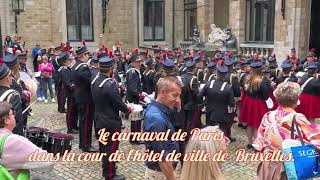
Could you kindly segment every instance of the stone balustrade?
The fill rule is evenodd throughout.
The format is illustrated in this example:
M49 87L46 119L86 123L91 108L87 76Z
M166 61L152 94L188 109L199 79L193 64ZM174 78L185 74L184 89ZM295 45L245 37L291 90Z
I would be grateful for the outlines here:
M244 53L242 54L251 55L253 54L256 53L259 55L271 55L274 51L274 45L272 44L248 44L242 43L244 44L240 44L239 49Z

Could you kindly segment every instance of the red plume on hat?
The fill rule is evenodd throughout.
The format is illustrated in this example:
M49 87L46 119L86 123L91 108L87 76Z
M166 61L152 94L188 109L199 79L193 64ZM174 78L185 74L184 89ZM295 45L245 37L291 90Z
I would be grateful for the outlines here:
M4 63L3 58L0 58L0 64L3 64Z
M82 41L83 46L86 46L86 42L87 41L83 40Z
M167 54L165 53L162 54L162 59L167 59Z
M107 55L108 52L108 48L106 47L104 47L104 50Z
M110 50L109 53L109 57L112 58L114 57L114 54L112 50Z
M316 62L318 61L318 57L314 57L313 59L315 63Z
M133 54L138 55L139 54L139 50L140 49L136 48L133 50Z
M225 62L224 63L224 59L221 59L223 60L219 60L221 61L219 62L221 66L223 66Z
M152 56L151 54L150 54L148 54L148 58L150 58L151 60Z
M161 61L159 61L159 65L162 65L164 63Z
M217 62L217 60L214 56L212 59L211 57L211 62Z
M315 53L313 52L315 52L315 48L311 48L310 51L311 52Z
M17 49L15 48L13 48L12 51L15 56L16 54Z

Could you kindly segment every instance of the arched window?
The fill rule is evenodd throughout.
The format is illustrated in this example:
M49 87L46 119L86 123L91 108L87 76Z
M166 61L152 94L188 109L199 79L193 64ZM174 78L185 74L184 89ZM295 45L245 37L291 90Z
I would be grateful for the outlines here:
M274 41L274 35L275 13L275 0L247 0L246 3L246 41L249 42L269 43L273 43Z

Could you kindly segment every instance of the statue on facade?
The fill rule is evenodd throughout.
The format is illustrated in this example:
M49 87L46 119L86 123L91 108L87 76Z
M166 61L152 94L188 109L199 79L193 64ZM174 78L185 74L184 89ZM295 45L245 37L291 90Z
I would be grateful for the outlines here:
M217 28L215 24L211 24L211 32L208 37L208 41L207 45L213 45L219 47L223 46L224 44L224 42L227 37L227 35L224 31L219 28Z
M192 45L197 47L198 46L200 45L200 33L198 29L198 28L197 24L195 27L194 25L193 32L192 41Z
M236 39L234 33L233 35L231 29L229 26L227 27L223 30L226 35L226 37L224 41L223 40L223 45L228 48L235 48L236 46Z

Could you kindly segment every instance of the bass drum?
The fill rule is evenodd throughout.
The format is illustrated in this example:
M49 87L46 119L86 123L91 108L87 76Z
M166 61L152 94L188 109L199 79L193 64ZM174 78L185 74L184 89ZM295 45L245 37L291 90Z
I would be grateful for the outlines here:
M26 72L22 71L20 71L20 80L24 82L26 86L32 94L32 97L36 97L36 92L38 84L39 83Z

